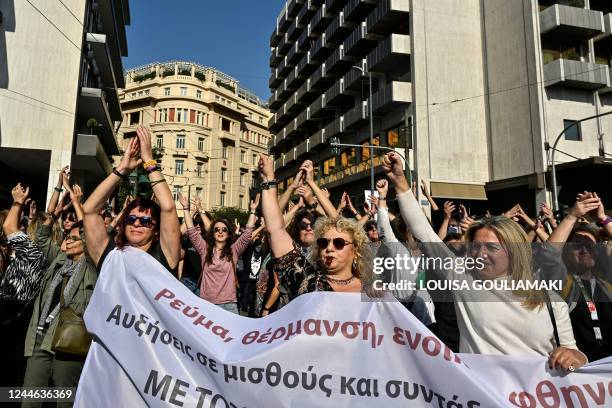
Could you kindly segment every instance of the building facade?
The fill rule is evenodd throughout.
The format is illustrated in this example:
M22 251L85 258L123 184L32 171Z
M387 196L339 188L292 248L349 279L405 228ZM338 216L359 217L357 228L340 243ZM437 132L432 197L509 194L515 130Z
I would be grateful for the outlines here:
M250 188L259 180L257 166L260 153L266 152L270 137L267 127L270 115L265 105L257 96L240 86L237 80L215 69L188 62L178 61L163 63L154 63L129 70L126 75L126 87L119 95L124 115L118 134L119 143L124 147L140 123L149 126L153 136L153 142L163 155L161 164L163 173L176 199L179 193L193 197L200 197L204 208L233 207L248 209Z
M0 3L0 132L1 202L9 201L11 188L18 180L29 185L41 209L52 191L62 166L71 165L72 179L89 191L112 170L111 156L120 153L115 136L116 122L123 118L116 89L124 86L122 58L128 53L125 26L130 24L129 0L66 0L62 2L33 1L27 2L8 0Z
M428 182L434 198L464 200L477 211L486 205L500 211L517 199L532 210L538 202L545 201L550 187L551 154L546 148L564 128L575 121L610 110L610 56L612 49L610 2L592 0L440 1L414 0L289 0L284 6L271 37L270 77L272 118L270 126L277 176L289 183L300 162L309 157L317 163L319 181L338 198L344 189L355 195L370 187L370 149L348 147L335 154L329 143L333 137L346 144L368 145L370 136L369 109L373 111L374 144L397 149L406 157L411 176ZM604 193L606 189L592 173L610 174L609 160L612 143L606 135L612 128L612 116L584 122L563 137L557 148L574 157L556 153L562 197L565 202L574 198L577 185ZM380 175L380 158L386 151L377 151L374 160L375 171ZM372 98L369 94L368 73L372 76Z

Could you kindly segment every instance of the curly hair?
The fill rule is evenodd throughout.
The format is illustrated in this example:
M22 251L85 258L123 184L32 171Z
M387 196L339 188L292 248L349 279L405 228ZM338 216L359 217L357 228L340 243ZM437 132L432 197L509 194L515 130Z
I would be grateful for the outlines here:
M215 248L214 229L215 224L220 223L224 224L227 229L228 237L222 250L221 259L225 259L233 263L233 257L232 246L236 239L237 238L234 231L235 226L227 219L219 219L213 221L211 228L213 229L209 233L205 234L204 238L207 243L207 250L205 258L205 264L209 264L212 263L213 257L213 249Z
M300 230L299 226L303 219L306 218L313 224L313 228L314 230L314 225L319 217L317 213L314 213L306 209L302 209L297 212L294 217L292 221L287 228L288 232L294 241L298 243L299 245L303 245L300 239Z
M118 233L116 239L116 246L121 249L129 245L125 232L126 226L126 218L133 209L137 208L139 211L144 212L150 209L151 216L154 222L152 227L154 231L153 244L157 242L159 238L159 224L161 211L159 205L152 200L144 197L138 197L130 202L123 213L117 224L117 229Z
M373 259L368 236L361 225L356 220L342 217L333 218L325 217L321 217L316 222L314 228L315 239L311 245L309 260L312 265L319 265L319 268L324 269L324 265L320 262L320 250L317 245L316 240L329 230L333 229L350 234L356 256L352 272L355 277L359 278L364 286L370 285L374 282L373 267Z

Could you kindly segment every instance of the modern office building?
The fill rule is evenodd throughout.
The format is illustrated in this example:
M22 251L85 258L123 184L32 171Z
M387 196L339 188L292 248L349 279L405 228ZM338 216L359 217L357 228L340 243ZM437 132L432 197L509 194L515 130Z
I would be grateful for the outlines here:
M0 4L0 153L0 201L4 202L10 199L10 190L17 181L29 184L40 209L55 185L58 173L63 165L71 165L72 179L89 191L112 170L110 156L120 153L115 137L116 121L123 119L116 89L124 86L122 58L128 53L125 26L131 23L128 0L66 0L62 2L33 0L29 1L3 0Z
M249 202L249 190L258 180L257 166L260 153L265 152L270 136L267 127L270 115L265 103L251 92L241 87L237 80L215 69L188 62L177 61L162 63L154 63L128 70L125 78L126 86L119 96L124 115L122 125L118 133L119 143L124 146L140 124L150 126L155 144L162 153L162 170L176 198L179 193L201 197L204 208L235 207L247 210Z
M329 188L337 198L344 189L357 196L370 186L370 149L350 146L335 155L328 142L337 136L342 144L369 145L371 107L375 144L397 149L405 155L413 177L427 181L435 198L465 200L478 212L481 200L489 199L487 205L498 212L518 200L533 210L550 189L550 152L545 149L569 123L610 110L610 56L612 52L611 7L606 1L469 0L290 0L285 4L270 39L271 48L270 107L273 113L270 125L277 177L289 183L299 164L308 157L316 162L321 184ZM610 173L611 138L604 136L612 130L612 116L581 123L567 132L557 147L571 157L558 152L556 158L562 201L571 202L579 186L605 193L604 178L592 175ZM380 174L380 158L386 151L377 151L374 158L375 171ZM368 75L372 74L372 95L370 99Z

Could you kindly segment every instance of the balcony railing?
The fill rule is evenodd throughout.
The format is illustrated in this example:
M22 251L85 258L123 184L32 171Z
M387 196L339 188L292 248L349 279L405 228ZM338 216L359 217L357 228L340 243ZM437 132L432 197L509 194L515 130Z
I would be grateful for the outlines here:
M339 42L343 40L350 32L354 28L354 23L344 20L344 12L340 11L326 29L325 32L328 42Z
M348 166L340 166L332 170L331 174L325 175L319 179L319 185L327 185L337 181L341 181L350 176L361 175L365 177L370 174L371 164L372 160L370 158L355 164L351 164ZM374 155L374 167L376 168L382 166L384 154Z
M345 6L343 10L346 20L358 22L363 20L376 6L378 4L378 0L349 0Z
M311 28L312 32L317 33L321 33L324 29L327 24L332 18L332 16L327 14L327 8L324 3L319 9L313 18L311 22Z
M386 85L373 96L372 104L373 112L387 112L401 105L404 105L412 102L412 84L409 82L405 82L393 81Z
M603 13L598 11L558 4L556 4L540 12L540 33L544 36L548 38L568 40L570 39L579 41L589 39L604 31L603 20Z
M367 60L368 66L371 71L375 71L384 72L392 68L399 66L405 66L409 67L411 49L410 36L399 34L391 34L383 40L379 42L376 48L368 55Z
M385 35L390 33L395 29L403 25L407 25L409 19L410 7L410 0L380 0L380 2L376 9L369 14L367 20L367 27L369 33L381 34Z
M298 17L303 24L309 23L312 18L318 9L318 5L316 1L310 0L306 0L304 4L300 10L299 9Z
M610 71L607 65L594 64L580 61L576 61L564 59L558 59L543 66L544 74L545 86L563 86L582 89L593 90L610 87Z

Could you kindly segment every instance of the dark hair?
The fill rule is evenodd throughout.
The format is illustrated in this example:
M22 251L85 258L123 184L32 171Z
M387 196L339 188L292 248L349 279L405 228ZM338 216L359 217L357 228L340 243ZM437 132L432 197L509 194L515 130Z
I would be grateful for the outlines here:
M105 211L102 215L102 217L103 219L109 217L112 219L113 218L112 214L108 211Z
M377 230L377 226L376 221L372 220L370 220L365 223L364 227L363 227L366 232L368 232L370 228L374 227L374 230Z
M300 230L299 226L303 219L306 218L311 222L314 231L314 224L318 218L318 214L317 214L305 209L302 209L297 212L292 221L288 227L288 231L293 240L300 245L302 245L300 238Z
M562 258L570 273L576 273L578 265L575 263L571 253L572 249L576 248L576 244L572 244L572 242L579 242L576 239L578 235L587 234L593 237L594 239L592 250L589 251L595 263L592 271L595 276L608 282L612 277L612 265L608 256L606 250L601 242L597 229L587 224L577 224L572 230L563 249Z
M218 219L213 222L211 226L211 231L204 236L204 237L207 242L207 250L205 258L205 264L212 263L213 255L213 250L215 246L214 232L215 224L220 223L224 224L228 231L228 237L222 250L221 258L233 262L233 257L232 246L236 239L236 236L234 232L234 225L227 219Z
M9 263L10 259L10 248L7 242L7 237L4 232L4 228L0 228L0 276L3 276ZM0 213L0 225L3 225L6 218L9 212L8 210L2 210Z
M153 225L154 233L153 243L155 244L159 238L159 227L160 213L161 211L159 205L152 200L144 197L137 197L128 204L117 224L118 233L116 239L116 246L119 248L123 248L129 244L125 232L126 222L125 220L132 210L137 208L140 211L144 212L149 210L154 221Z
M462 235L457 233L450 233L452 234L447 234L445 238L443 240L444 243L446 243L452 240L462 240Z

